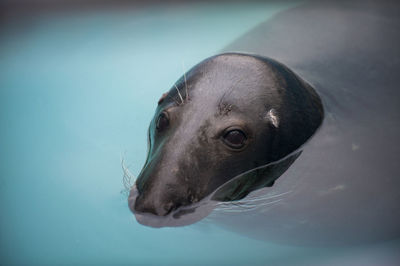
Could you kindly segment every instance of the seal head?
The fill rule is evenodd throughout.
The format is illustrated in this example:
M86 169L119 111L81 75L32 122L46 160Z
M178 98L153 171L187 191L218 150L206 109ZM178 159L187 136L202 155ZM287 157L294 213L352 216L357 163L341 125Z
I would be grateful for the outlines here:
M183 225L162 221L172 221L160 217L181 218L184 214L196 213L200 202L211 199L215 201L232 201L241 199L253 190L272 185L277 178L281 175L300 154L299 148L313 135L323 120L323 108L319 97L312 87L283 65L269 58L239 53L226 53L206 59L194 67L174 84L170 91L162 96L148 130L148 139L149 147L146 162L129 196L129 206L139 222L152 226L160 226ZM183 224L192 223L206 216L211 210L201 212ZM158 223L153 223L144 217L157 217Z

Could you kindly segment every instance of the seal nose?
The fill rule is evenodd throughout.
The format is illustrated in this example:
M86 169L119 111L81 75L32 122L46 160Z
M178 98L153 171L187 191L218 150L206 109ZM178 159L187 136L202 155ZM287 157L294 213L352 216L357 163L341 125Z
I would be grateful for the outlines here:
M143 195L139 195L136 199L134 209L137 212L146 213L150 213L154 214L158 216L165 216L169 214L172 211L178 208L181 205L178 203L168 202L166 203L162 202L158 202L154 200L150 200L143 197Z

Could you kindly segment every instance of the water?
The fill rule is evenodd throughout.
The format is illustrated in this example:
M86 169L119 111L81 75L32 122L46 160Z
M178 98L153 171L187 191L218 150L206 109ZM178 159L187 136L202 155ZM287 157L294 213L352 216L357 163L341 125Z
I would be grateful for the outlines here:
M277 12L296 4L239 3L230 5L187 4L174 6L154 6L107 10L46 13L25 20L21 17L11 17L3 23L0 46L0 119L1 123L0 196L1 219L0 226L0 264L88 264L219 265L295 265L357 263L361 265L376 261L393 263L385 259L392 251L392 242L350 249L346 247L327 248L287 246L249 238L245 235L225 230L208 219L188 227L155 229L145 227L138 224L128 209L126 197L120 193L123 188L122 180L121 157L125 158L131 172L138 174L146 156L146 130L160 96L167 91L183 71L205 58L219 52L228 44Z

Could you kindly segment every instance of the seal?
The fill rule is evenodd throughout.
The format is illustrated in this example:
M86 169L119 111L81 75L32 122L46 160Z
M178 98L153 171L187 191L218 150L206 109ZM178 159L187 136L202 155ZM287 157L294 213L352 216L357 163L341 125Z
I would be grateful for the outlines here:
M161 97L148 131L148 155L144 166L129 194L129 207L140 223L152 226L171 226L183 224L172 223L171 219L178 219L187 214L196 214L186 223L192 223L207 215L208 211L198 212L199 203L206 199L216 201L234 201L242 199L252 191L260 188L272 186L277 178L294 162L301 152L300 148L316 131L322 122L324 114L322 103L318 95L310 85L282 64L270 58L240 53L225 53L208 58L196 65L175 83L170 90Z

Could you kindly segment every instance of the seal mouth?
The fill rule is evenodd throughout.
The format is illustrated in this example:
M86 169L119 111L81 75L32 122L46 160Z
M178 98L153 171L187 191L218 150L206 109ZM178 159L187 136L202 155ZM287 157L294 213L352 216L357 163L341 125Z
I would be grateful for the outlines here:
M134 215L137 221L138 222L143 225L157 228L164 227L173 227L184 226L192 224L200 220L209 215L216 206L218 202L211 200L211 195L198 202L185 206L181 206L173 210L164 216L160 216L149 212L140 212L135 209L136 200L140 195L135 183L131 188L130 193L128 199L128 204L131 211Z

